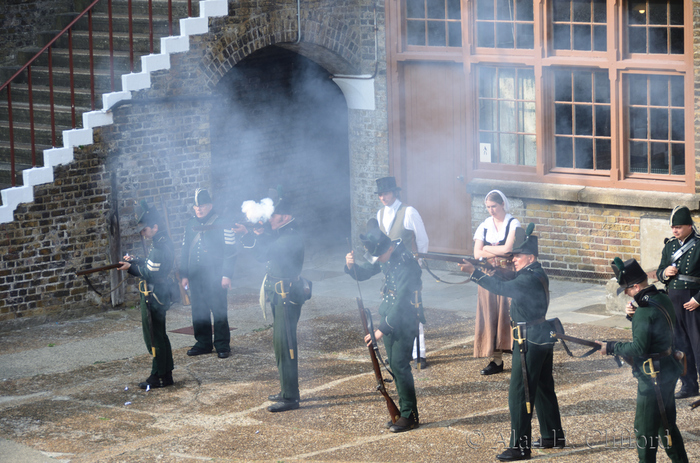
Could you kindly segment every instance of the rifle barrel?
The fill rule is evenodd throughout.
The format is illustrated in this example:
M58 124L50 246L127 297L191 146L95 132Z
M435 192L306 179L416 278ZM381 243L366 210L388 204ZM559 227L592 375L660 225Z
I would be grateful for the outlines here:
M121 266L121 264L117 263L118 264L113 264L101 267L94 268L80 271L76 272L76 276L81 276L85 275L113 269L117 268Z

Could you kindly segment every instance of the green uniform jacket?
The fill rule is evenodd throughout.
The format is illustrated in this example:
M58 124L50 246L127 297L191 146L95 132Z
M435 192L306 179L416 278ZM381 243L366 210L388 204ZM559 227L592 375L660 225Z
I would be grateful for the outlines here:
M216 277L225 277L232 278L236 261L237 250L235 234L232 230L224 228L223 220L212 210L205 218L201 219L194 217L189 220L186 225L180 264L180 278L189 278L191 269L204 268L220 272ZM195 231L195 227L204 226L211 228L204 231Z
M646 287L636 295L635 299L639 305L632 319L633 342L617 342L614 346L614 353L633 360L633 373L639 382L639 391L643 394L654 394L654 387L651 377L642 371L642 363L653 353L660 353L671 347L673 334L672 325L675 321L675 313L671 301L665 293L659 291L654 285ZM671 355L660 359L660 385L675 384L680 375L682 368L682 364ZM648 301L657 303L664 309L659 309ZM660 310L665 310L669 318L664 315Z
M174 247L172 242L165 232L159 231L153 238L151 247L145 260L135 260L127 271L129 273L145 280L149 286L153 285L153 292L154 298L151 299L150 304L152 308L162 308L166 310L170 308L170 296L167 278L174 265Z
M495 294L512 298L510 309L510 317L513 322L533 322L546 316L548 305L548 278L540 263L536 261L517 272L515 278L511 280L505 280L497 276L489 276L477 268L472 274L471 279L484 288ZM540 345L554 344L555 340L550 335L552 328L548 322L543 322L532 326L528 326L526 336L528 341ZM546 282L547 288L543 285L542 281Z
M390 334L395 330L406 330L417 325L418 321L425 323L422 304L420 300L420 291L422 287L421 276L422 272L418 263L411 252L409 252L403 244L399 242L387 263L382 263L354 265L352 269L344 268L345 272L359 281L364 281L381 272L385 274L385 285L383 289L383 298L378 311L382 319L378 329L385 334ZM416 308L416 291L418 291L418 303Z
M668 289L681 290L691 290L697 292L693 297L700 302L700 283L679 280L677 276L669 279L664 277L664 271L672 262L672 256L675 251L682 247L682 243L677 238L667 239L663 250L660 263L656 273L658 280L666 284ZM675 262L680 274L700 278L700 239L696 239L694 245L688 250ZM692 232L686 240L693 236Z

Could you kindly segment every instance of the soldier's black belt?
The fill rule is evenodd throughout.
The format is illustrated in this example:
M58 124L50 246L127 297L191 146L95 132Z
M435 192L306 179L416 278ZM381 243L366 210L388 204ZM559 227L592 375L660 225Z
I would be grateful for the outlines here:
M679 274L678 273L677 278L680 281L684 281L696 283L700 283L700 277L694 277L689 275Z
M510 322L511 327L515 329L518 325L522 325L524 324L529 327L535 326L545 322L547 320L543 317L540 318L532 321L524 322L516 322L512 320Z

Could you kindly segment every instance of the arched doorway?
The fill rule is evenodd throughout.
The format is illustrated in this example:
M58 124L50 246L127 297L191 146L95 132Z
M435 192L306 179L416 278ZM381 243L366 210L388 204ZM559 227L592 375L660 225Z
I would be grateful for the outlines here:
M350 232L350 194L348 132L348 109L342 92L329 78L329 73L312 61L298 54L279 47L270 46L253 53L234 66L218 83L214 92L222 97L215 103L210 117L212 152L212 186L219 209L234 217L240 213L240 205L245 200L259 200L267 195L268 188L280 185L295 204L295 213L314 244L331 244L343 242Z

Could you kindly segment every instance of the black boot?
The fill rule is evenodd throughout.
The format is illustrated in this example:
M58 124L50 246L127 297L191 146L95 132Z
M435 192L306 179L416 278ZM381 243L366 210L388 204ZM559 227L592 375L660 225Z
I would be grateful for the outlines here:
M137 385L142 389L146 389L161 388L173 385L174 381L172 376L172 372L169 372L164 375L160 376L155 374L150 375L146 381L142 382Z

